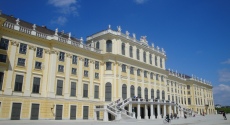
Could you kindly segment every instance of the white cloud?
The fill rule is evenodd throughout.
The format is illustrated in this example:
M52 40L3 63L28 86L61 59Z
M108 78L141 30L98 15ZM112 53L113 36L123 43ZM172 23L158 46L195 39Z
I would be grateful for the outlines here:
M67 21L67 18L62 16L60 16L56 19L51 21L51 23L55 23L60 25L64 25Z
M230 71L227 69L223 69L218 72L219 74L219 82L230 82Z
M134 2L138 4L142 4L148 1L149 0L134 0Z
M77 10L79 6L77 3L77 0L48 0L48 4L49 4L57 8L57 10L56 11L61 14L56 20L51 21L51 23L55 23L58 24L63 25L68 21L67 16L70 15L76 16L77 15L78 17L78 12Z
M221 63L222 64L230 64L230 59L228 59L228 60Z
M229 95L230 91L230 87L229 85L222 84L218 85L219 86L213 88L213 91L215 104L228 105L230 105L229 99L230 97L230 93Z

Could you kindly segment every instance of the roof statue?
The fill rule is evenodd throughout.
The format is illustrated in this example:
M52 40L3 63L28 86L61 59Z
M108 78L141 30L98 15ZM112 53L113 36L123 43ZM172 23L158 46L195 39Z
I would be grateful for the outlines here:
M111 29L111 25L109 23L108 28L109 29Z
M148 44L148 42L146 38L148 36L141 36L140 41L141 42L145 44Z
M133 38L136 39L136 35L137 34L133 33Z
M16 23L16 25L19 25L19 21L20 22L19 18L17 18Z
M152 48L154 48L154 43L152 43Z
M33 30L35 30L36 26L36 24L33 24L32 28L33 26Z
M58 35L58 28L56 28L55 31L55 35Z
M126 34L128 37L130 33L127 31L126 30Z
M83 42L83 37L81 37L80 39L81 45Z
M120 31L122 30L120 26L117 26L117 27L118 32L122 32Z
M71 33L72 32L68 33L68 39L71 39Z

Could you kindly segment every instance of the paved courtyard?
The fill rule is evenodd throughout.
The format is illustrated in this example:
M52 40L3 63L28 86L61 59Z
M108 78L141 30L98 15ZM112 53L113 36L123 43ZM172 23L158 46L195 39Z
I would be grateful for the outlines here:
M79 120L75 121L71 120L17 120L13 121L11 120L4 120L0 121L0 124L3 125L45 125L77 125L75 124L84 125L126 125L162 125L163 123L163 119L159 119L161 120L137 120L119 121L112 121L108 122L96 121L89 121ZM186 119L182 118L181 118L177 120L172 120L171 125L230 125L230 114L227 115L228 120L224 120L222 116L223 115L216 115L202 116L190 117Z

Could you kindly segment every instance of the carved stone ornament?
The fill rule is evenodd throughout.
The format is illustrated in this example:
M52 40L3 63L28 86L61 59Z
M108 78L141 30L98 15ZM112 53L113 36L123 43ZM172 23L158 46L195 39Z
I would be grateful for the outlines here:
M53 54L57 54L57 56L59 52L56 50L50 50L50 53Z
M29 49L34 50L35 52L36 48L36 47L31 45L28 45Z
M15 41L12 41L11 39L11 45L18 46L19 46L19 42Z
M120 66L121 66L121 63L120 62L116 62L117 65Z
M78 59L83 61L85 59L82 57L78 57L80 58Z
M72 58L72 54L68 53L65 55L70 58Z
M91 61L89 62L94 64L96 62L93 60L89 60Z
M104 65L105 63L104 62L100 62L100 65Z

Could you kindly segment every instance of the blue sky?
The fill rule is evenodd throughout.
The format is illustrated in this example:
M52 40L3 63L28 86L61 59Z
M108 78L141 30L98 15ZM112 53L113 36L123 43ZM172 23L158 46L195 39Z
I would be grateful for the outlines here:
M163 47L167 54L166 67L189 75L193 74L200 78L202 78L212 82L214 89L215 104L230 105L230 40L230 0L19 0L2 0L0 3L0 9L3 13L8 14L38 25L44 25L53 30L58 27L59 31L64 30L66 33L71 32L72 36L79 38L83 36L84 40L88 36L102 30L106 29L110 23L112 29L116 30L116 26L121 26L123 32L128 31L131 33L136 33L137 39L146 34L149 44L154 43L156 46Z

